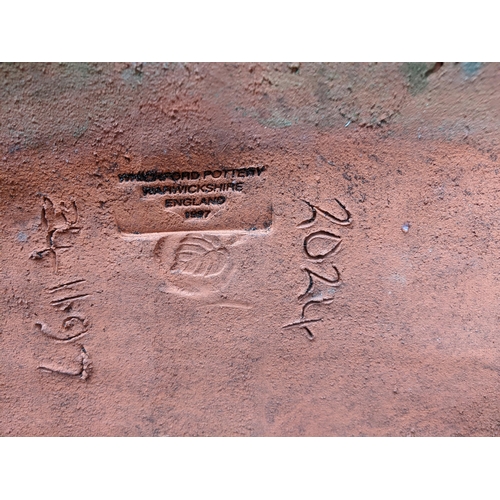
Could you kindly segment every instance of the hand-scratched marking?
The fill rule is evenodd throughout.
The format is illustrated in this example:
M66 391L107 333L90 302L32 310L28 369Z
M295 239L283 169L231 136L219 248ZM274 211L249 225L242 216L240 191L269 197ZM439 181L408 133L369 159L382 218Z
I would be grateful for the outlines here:
M88 298L91 294L81 293L73 288L87 282L85 279L78 278L71 281L63 282L47 288L46 292L51 295L50 305L56 309L65 313L60 327L53 328L42 322L34 323L37 331L52 340L51 344L72 343L80 340L87 335L89 324L86 318L72 311L75 302ZM48 197L44 196L41 214L42 226L46 232L46 247L39 251L34 251L29 258L36 259L42 259L48 254L52 259L54 271L58 273L58 250L71 248L74 235L78 234L82 228L78 226L79 213L75 202L54 204ZM77 343L79 351L78 356L80 367L76 369L62 365L45 364L38 366L39 370L51 373L57 373L86 380L90 375L92 368L92 362L84 346Z
M346 215L345 219L340 219L326 211L317 206L315 206L304 200L300 200L305 202L311 209L313 214L311 218L300 223L297 227L300 228L306 228L311 226L315 222L316 218L318 212L330 221L336 224L344 226L350 225L352 221L352 217L350 212L346 208L339 200L335 199L338 205L342 208Z
M312 341L315 337L314 335L308 327L303 327L303 328L305 331L308 339Z
M306 254L310 259L317 260L323 259L333 254L339 247L341 243L341 237L329 232L321 230L316 232L312 233L306 237L303 244L304 250ZM314 239L322 239L327 241L333 244L331 249L323 253L319 253L313 254L310 252L309 245Z
M68 369L63 367L57 366L41 365L37 368L41 370L52 373L57 373L70 376L82 378L80 379L85 380L90 376L92 369L92 362L83 346L81 346L80 360L81 368L74 370Z
M67 283L63 283L50 288L48 290L49 293L54 293L65 288L69 288L73 285L82 283L86 281L85 279L79 279Z
M340 274L336 266L335 267L332 263L332 267L336 274L336 278L332 279L321 275L307 268L302 269L308 274L309 280L308 287L304 293L297 298L300 300L305 297L312 291L314 284L313 276L326 283L330 285L335 287L340 286L342 282L341 279Z
M67 206L65 202L60 202L58 206L53 203L48 197L44 197L41 218L46 231L46 248L38 251L34 251L30 256L31 259L42 259L46 255L50 255L53 261L56 274L58 269L57 249L71 248L72 246L58 240L67 234L78 234L81 228L76 225L79 217L77 207L74 201Z
M49 326L41 322L34 323L35 325L41 333L56 340L60 343L67 343L76 341L85 336L88 330L88 323L85 319L78 316L70 316L64 320L62 326L63 332L53 332Z
M283 326L284 329L289 328L300 328L306 332L306 335L308 339L312 341L315 337L314 335L307 325L311 324L312 323L320 322L323 320L320 318L318 319L305 320L298 322L294 323Z
M313 291L316 280L332 287L338 287L341 283L340 271L332 264L336 277L329 277L306 267L302 269L308 274L309 282L306 291L298 297L299 301L309 298L302 306L300 320L296 322L284 326L283 328L299 328L305 330L308 340L313 340L315 337L308 325L322 320L322 318L312 319L306 319L305 315L310 306L323 304L327 305L333 303L333 295L336 289L332 288L321 291L317 289ZM303 248L306 255L309 259L316 261L320 263L326 258L334 254L339 248L342 240L340 236L324 230L318 230L306 236L303 242ZM306 228L312 226L316 221L318 213L332 223L342 226L349 226L352 222L352 218L351 214L339 200L335 199L336 202L345 213L345 218L341 219L333 215L327 211L302 199L312 210L312 217L304 221L297 226L299 228ZM315 241L323 240L323 244L319 245L315 251L313 241Z
M301 327L308 324L322 321L322 318L316 318L318 319L313 319L303 320L293 323L288 324L282 327L283 329L290 328Z
M61 298L55 298L49 303L56 309L67 312L72 310L75 301L79 301L90 297L90 294L84 293L76 293L72 288L86 282L84 279L78 279L48 288L47 291L50 294L58 294Z
M71 311L74 301L79 300L85 299L85 298L89 297L89 294L82 294L63 298L54 300L50 302L52 306L60 310L67 311Z
M301 318L304 318L305 316L306 309L310 306L314 304L323 304L328 305L332 303L333 302L333 298L321 298L317 299L312 299L304 304L302 307L301 316Z

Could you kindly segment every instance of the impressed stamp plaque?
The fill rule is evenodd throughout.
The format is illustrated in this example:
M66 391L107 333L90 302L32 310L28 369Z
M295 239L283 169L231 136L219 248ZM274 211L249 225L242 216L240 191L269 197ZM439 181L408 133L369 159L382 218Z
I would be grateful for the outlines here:
M212 166L185 168L179 169L174 166L156 167L148 170L130 171L119 173L116 179L120 193L120 201L115 210L118 227L125 233L146 233L217 230L253 230L270 228L272 220L272 209L267 184L268 165L257 164L237 167Z

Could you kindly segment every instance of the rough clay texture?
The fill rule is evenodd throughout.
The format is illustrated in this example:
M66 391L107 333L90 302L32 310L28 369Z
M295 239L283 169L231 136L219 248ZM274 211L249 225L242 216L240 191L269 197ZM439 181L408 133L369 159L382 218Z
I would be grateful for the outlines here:
M1 265L0 274L0 435L32 436L491 436L500 432L499 328L500 268L499 64L467 63L341 64L120 64L0 64ZM165 201L182 195L140 193L144 186L197 185L195 180L119 181L121 174L148 172L230 172L231 179L263 167L262 176L242 178L242 192L229 193L222 204L188 219L190 206L166 208Z

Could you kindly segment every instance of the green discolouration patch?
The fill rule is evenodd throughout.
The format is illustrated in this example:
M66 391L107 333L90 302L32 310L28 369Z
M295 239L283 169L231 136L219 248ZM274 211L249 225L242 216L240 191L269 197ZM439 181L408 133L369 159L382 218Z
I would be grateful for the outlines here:
M469 77L473 76L478 73L481 68L483 64L484 63L478 62L462 62L461 64L461 68L467 77Z
M80 78L84 79L93 77L93 76L102 74L103 70L102 66L97 63L87 63L73 62L71 63L59 63L58 66L66 73L70 76L74 78Z
M82 137L87 130L88 128L88 121L76 127L75 131L73 132L73 136L78 139Z
M137 86L137 84L141 84L144 76L143 69L143 64L131 64L121 72L122 80L133 86Z
M284 128L292 126L292 121L286 118L275 113L271 117L267 119L258 119L259 123L267 127L272 128Z
M297 118L287 115L286 111L275 110L270 113L263 113L255 108L246 109L244 106L237 106L235 109L241 116L255 119L260 124L266 127L276 129L286 128L291 126L295 123L297 123Z
M432 68L434 63L429 64L424 62L408 62L410 63L405 63L401 66L401 70L405 76L408 82L410 91L413 96L423 91L426 87L428 82L427 77L431 68Z

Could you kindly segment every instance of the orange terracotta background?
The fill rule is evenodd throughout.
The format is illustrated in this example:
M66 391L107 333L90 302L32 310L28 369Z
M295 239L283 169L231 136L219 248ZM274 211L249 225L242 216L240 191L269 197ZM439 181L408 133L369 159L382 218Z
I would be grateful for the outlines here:
M0 434L22 436L422 436L497 435L499 428L500 225L499 184L500 65L491 63L277 64L114 63L110 64L0 64L1 265L0 272Z

